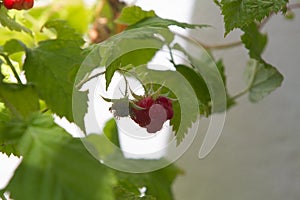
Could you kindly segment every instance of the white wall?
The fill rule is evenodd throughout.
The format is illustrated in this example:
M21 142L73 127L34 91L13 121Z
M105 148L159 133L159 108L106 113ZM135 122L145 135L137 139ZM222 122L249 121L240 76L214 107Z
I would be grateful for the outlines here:
M220 139L212 153L203 160L196 160L202 139L200 134L198 139L177 163L187 174L177 179L174 188L176 199L199 200L251 200L255 199L292 200L300 199L300 122L300 83L298 77L300 73L300 38L300 10L298 10L294 22L286 21L280 16L273 17L263 30L269 32L269 44L263 56L267 61L278 67L285 77L282 87L258 104L252 104L245 98L240 99L237 106L228 112L225 126ZM191 21L197 23L205 22L214 25L215 29L197 32L193 30L193 36L209 44L224 43L222 19L220 12L211 0L195 1L194 14ZM234 94L244 87L242 76L244 66L247 59L247 52L242 48L236 48L229 51L217 51L216 56L225 58L230 92ZM234 41L240 33L235 31L226 40Z

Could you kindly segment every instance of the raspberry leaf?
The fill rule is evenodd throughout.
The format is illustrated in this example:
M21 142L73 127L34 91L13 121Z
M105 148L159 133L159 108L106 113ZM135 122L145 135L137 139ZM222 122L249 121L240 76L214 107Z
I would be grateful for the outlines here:
M47 200L54 199L60 200L67 199L72 199L76 200L83 199L101 199L114 200L112 188L116 183L115 177L111 170L94 159L87 151L80 140L72 137L54 123L52 117L46 116L38 115L32 117L25 125L24 135L19 142L19 149L23 157L22 163L20 164L6 189L11 192L11 196L15 199L43 199ZM76 165L73 164L76 160Z
M122 11L121 15L120 16L116 21L116 23L127 25L129 26L128 29L138 28L145 27L156 27L167 28L172 25L174 25L183 28L191 28L189 29L208 27L208 25L201 25L184 23L169 19L159 18L153 10L149 11L145 11L140 8L140 7L136 6L132 6L130 7L125 7Z
M145 198L146 199L152 200L151 196L158 200L173 200L174 198L171 187L172 184L175 180L177 176L183 173L183 171L174 165L169 165L168 167L155 171L148 173L139 173L141 174L118 172L116 173L120 184L119 185L131 192L137 194L138 189L141 188L146 187L145 195L150 197ZM149 162L155 162L150 160L138 160L145 165L150 164ZM133 199L136 200L144 200L144 198L135 199Z
M9 16L6 9L1 8L0 11L0 24L3 26L8 28L8 29L20 32L22 31L31 35L32 33L32 31L24 26L17 22L13 18Z
M12 154L16 156L20 156L20 155L17 149L17 142L18 140L21 135L16 131L14 130L22 129L22 126L18 126L20 125L15 121L14 122L11 120L12 116L11 112L6 108L5 108L3 103L0 103L0 152L1 152L9 156Z
M81 48L78 46L83 43L83 41L79 34L77 34L75 30L69 27L65 22L59 21L51 21L46 24L45 27L55 29L57 33L57 38L52 40L48 40L40 42L37 48L26 49L26 59L24 64L27 80L35 85L41 98L44 99L51 110L60 116L65 116L69 121L73 121L72 108L72 92L75 75L80 65L84 58Z
M180 27L186 29L186 28L190 29L201 28L210 27L209 25L199 24L191 24L180 22L174 20L168 19L164 19L157 16L153 16L155 17L150 17L136 23L128 27L128 29L138 28L150 26L151 27L156 27L167 28L172 25Z
M17 117L21 118L25 118L30 114L39 110L39 100L37 92L34 86L33 85L29 85L11 84L0 82L0 99L5 103L6 107L10 109L13 114Z
M118 147L120 147L119 136L118 134L118 130L116 122L114 118L111 119L107 121L103 130L103 132L108 139L115 145Z
M262 54L267 43L267 35L260 33L259 30L258 26L254 23L252 23L247 26L248 27L243 28L244 33L241 37L241 39L245 46L249 51L249 56L254 59L258 59L257 60L261 59L261 54Z
M288 0L254 0L256 1L250 0L221 0L219 5L220 5L222 12L224 16L225 28L225 36L232 30L236 28L243 28L256 21L260 22L264 18L268 16L272 13L276 13L283 9L283 8L288 2Z
M119 17L114 21L117 23L127 25L131 25L135 24L140 21L149 17L153 17L157 15L155 13L153 10L149 11L145 11L140 8L141 7L135 6L130 6L132 7L127 7L123 8L123 9Z
M154 56L156 53L158 49L150 49L145 48L147 49L141 49L133 51L132 51L121 56L115 60L108 66L107 66L105 75L106 79L106 88L108 88L113 76L116 71L124 66L132 65L130 66L135 67L136 67L140 65L148 63ZM129 44L130 43L126 44L129 45Z
M250 60L246 69L245 74L248 86L249 92L249 98L251 102L257 102L261 100L276 89L276 88L280 87L283 80L283 77L277 69L271 65L262 61Z
M176 65L176 70L181 74L188 80L197 96L199 104L199 108L200 114L209 115L211 112L209 104L211 100L210 96L209 91L205 82L201 75L191 68L187 66L183 65L178 65L177 67Z

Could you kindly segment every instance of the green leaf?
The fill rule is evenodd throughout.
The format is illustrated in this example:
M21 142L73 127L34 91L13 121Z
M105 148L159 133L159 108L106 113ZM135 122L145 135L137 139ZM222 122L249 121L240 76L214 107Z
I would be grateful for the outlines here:
M115 72L119 69L126 66L130 65L133 67L138 67L139 65L146 64L153 58L156 53L158 49L151 49L145 48L147 49L141 49L133 51L132 51L121 56L114 61L108 66L106 68L105 79L106 77L106 87L107 89L109 85Z
M7 10L2 7L0 9L0 24L3 26L8 28L8 29L20 32L23 31L29 34L32 34L31 30L25 27L18 23L12 18L8 15Z
M30 114L39 110L39 100L38 95L34 86L30 85L10 84L1 82L0 83L0 99L5 103L6 107L10 109L11 111L16 117L23 118L27 117Z
M45 100L50 109L61 117L65 116L69 121L73 121L72 110L72 92L75 75L80 65L84 58L80 45L84 44L82 38L77 34L75 30L67 26L64 22L58 21L48 22L45 26L49 28L54 28L57 33L57 39L43 41L39 43L38 47L30 49L26 49L26 57L24 65L27 80L35 85L41 98Z
M225 69L222 60L216 61L210 56L212 55L204 54L203 53L202 57L197 57L193 56L188 52L180 45L177 42L172 48L175 50L182 52L183 54L187 56L187 58L190 62L190 65L192 63L196 66L204 66L198 71L197 69L197 74L201 74L200 71L207 77L201 76L201 78L206 80L205 84L207 88L207 86L206 82L211 82L210 85L214 87L216 91L213 92L214 94L219 96L218 98L214 98L215 102L210 102L208 106L203 107L201 108L208 111L207 109L211 110L213 107L214 111L212 112L221 112L235 104L234 100L230 98L230 96L228 93L226 86L226 80ZM223 96L224 92L224 91L220 88L225 87L225 91L226 99L220 98L220 96ZM212 94L208 93L210 97L210 100ZM214 107L209 106L214 103ZM219 75L222 79L223 80L219 80ZM197 87L196 85L193 87ZM199 90L199 88L196 89ZM223 83L220 82L222 81Z
M211 113L211 109L209 103L210 105L211 100L210 96L209 91L205 82L201 75L190 67L183 65L177 65L176 67L176 71L177 71L184 76L186 80L188 80L190 84L193 88L195 93L196 93L198 100L200 114L203 114L207 116Z
M117 125L114 118L113 118L108 121L107 121L103 130L103 131L105 135L112 143L118 147L120 147L119 137L118 134L118 130Z
M73 106L72 104L73 112L73 119L76 124L82 131L86 130L85 127L85 123L84 118L87 112L88 106L88 99L89 101L88 95L89 91L79 91L75 88L73 88ZM75 98L77 102L80 102L80 106L78 106L74 100Z
M246 70L245 73L246 78L248 86L249 86L249 98L251 102L257 102L261 100L276 89L276 88L280 87L283 80L283 77L277 69L269 64L266 63L262 61L250 60Z
M128 29L138 28L149 27L156 27L167 28L172 25L174 25L183 28L191 28L189 29L208 27L208 25L200 25L184 23L169 19L164 19L157 16L154 11L145 11L140 8L140 7L136 6L132 6L130 7L125 7L122 11L121 15L120 16L116 21L116 23L127 25L129 26Z
M43 22L51 20L59 19L66 20L70 26L74 28L79 32L83 34L87 32L90 24L94 16L93 12L95 7L91 6L87 6L84 0L64 0L64 4L59 4L59 7L57 7L57 1L52 1L43 6L37 6L33 9L26 11L26 16L30 15L30 18L33 18L39 22ZM37 22L35 21L29 22L29 26L34 26L37 24L30 24ZM52 11L55 10L55 12Z
M132 25L127 28L129 29L146 27L147 26L154 27L158 27L167 28L172 25L180 27L185 29L186 28L193 29L198 28L202 28L209 27L209 25L193 24L184 23L169 19L164 19L157 16L152 17L146 18L141 21L137 22L137 23Z
M113 187L116 183L115 177L110 169L101 164L89 154L79 139L74 139L54 123L52 117L43 115L37 115L27 122L27 127L19 143L19 149L23 157L22 162L15 172L13 177L6 188L6 190L11 192L12 198L28 200L32 199L51 200L62 200L69 199L80 200L84 199L97 200L102 199L109 200L113 200Z
M20 41L16 39L12 39L8 41L4 44L3 49L3 51L7 53L8 55L16 53L23 51L24 51L24 47L25 47L23 43Z
M249 54L251 58L259 60L261 59L261 54L262 54L267 43L267 35L263 34L260 33L259 30L258 26L254 23L251 23L251 24L244 28L243 29L244 33L241 37L241 39L245 46L249 51Z
M158 199L152 196L148 195L142 197L141 198L139 194L134 193L130 191L129 191L123 187L121 186L117 186L114 188L115 200L156 200Z
M43 26L49 29L53 30L56 32L57 40L62 40L67 41L69 40L73 42L77 42L78 46L81 46L84 42L81 35L68 25L66 21L60 20L51 20L53 21L49 21Z
M221 3L222 14L224 15L225 29L225 36L232 30L236 28L243 28L256 21L260 22L263 19L268 16L272 13L276 13L282 9L288 2L288 0L232 0L221 0L220 5Z
M117 172L118 179L121 186L126 188L133 193L136 193L137 190L141 188L145 187L146 190L145 195L149 195L153 197L158 200L172 200L174 199L171 186L175 179L178 175L184 173L180 169L173 165L171 165L167 167L153 172L136 174L127 173L121 172ZM127 182L131 184L131 189L130 189L126 186ZM145 199L154 199L149 197ZM134 186L136 187L132 187L132 185Z
M115 22L118 23L127 25L131 25L135 24L140 21L146 18L151 17L157 16L153 10L149 11L145 11L140 8L141 7L135 6L129 6L131 7L127 7L123 8L123 9L119 17L117 18Z
M21 135L19 135L19 131L17 131L17 135L15 131L19 129L18 123L11 123L11 116L12 118L10 111L5 107L3 103L0 103L0 152L4 153L9 156L12 154L19 157L19 153L16 147L17 146L16 144Z

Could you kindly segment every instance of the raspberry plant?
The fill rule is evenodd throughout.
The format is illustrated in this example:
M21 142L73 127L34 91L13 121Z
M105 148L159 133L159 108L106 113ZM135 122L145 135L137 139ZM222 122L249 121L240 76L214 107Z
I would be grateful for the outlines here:
M0 151L8 155L22 156L22 161L8 185L0 193L1 197L5 200L4 192L8 191L15 200L80 199L123 199L134 200L139 199L164 200L173 199L171 187L175 177L183 172L174 165L150 173L134 174L116 171L96 161L83 146L80 139L71 137L65 130L54 123L53 114L64 117L73 123L72 100L76 72L87 55L95 46L95 42L105 41L113 35L122 31L132 30L137 28L160 27L168 30L170 25L191 29L209 27L208 25L194 25L161 18L153 11L143 11L140 7L134 6L127 7L116 0L102 1L95 7L87 8L81 0L73 1L57 1L44 7L33 8L34 0L2 0L0 10L0 68ZM256 1L246 0L214 0L224 17L225 37L234 29L240 29L243 33L239 42L219 48L229 48L236 45L244 45L249 52L249 64L246 68L247 88L239 94L234 96L227 94L227 109L235 104L236 98L248 94L251 102L258 102L281 85L283 78L279 71L261 56L267 44L267 35L261 32L261 28L272 15L280 13L289 17L293 8L298 8L299 4L288 4L288 0L260 0ZM186 78L197 97L200 113L193 113L193 109L180 113L180 106L173 93L166 88L169 97L159 96L155 97L147 96L132 101L134 105L128 112L120 109L121 104L113 104L111 110L118 116L124 117L129 115L134 122L152 132L160 130L164 122L169 120L178 143L183 140L188 128L196 119L198 115L205 116L211 115L211 100L204 78L192 67L171 60L176 71ZM107 65L104 74L108 88L115 73L123 71L125 66L133 68L147 63L155 56L157 49L143 49L126 54ZM111 119L104 128L104 133L119 147L118 134L115 121ZM226 86L225 67L220 59L215 62ZM162 41L155 41L145 34L142 39L151 43L156 42L163 47ZM173 46L169 49L177 49L189 57L189 53L181 46ZM203 45L213 56L213 50L218 47ZM87 111L87 105L82 105L81 112L83 116ZM83 92L78 96L88 101L87 94ZM147 187L145 194L141 196L139 188ZM172 35L166 35L165 41L172 40ZM156 161L139 160L143 164ZM84 128L83 122L78 122L79 128ZM102 52L111 53L109 47ZM183 129L179 130L178 124L183 124ZM167 77L173 72L165 72ZM130 43L124 42L123 48ZM89 41L84 36L89 35ZM91 23L93 29L89 29ZM150 85L144 84L146 88Z

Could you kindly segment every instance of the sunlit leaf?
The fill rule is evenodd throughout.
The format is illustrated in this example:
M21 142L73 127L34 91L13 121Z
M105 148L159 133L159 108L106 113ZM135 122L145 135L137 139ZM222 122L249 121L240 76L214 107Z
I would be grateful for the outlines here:
M80 65L84 58L80 45L83 41L79 34L77 34L75 30L67 26L64 22L58 21L48 22L45 26L49 28L54 28L57 33L57 39L44 41L40 42L38 47L30 49L26 49L26 59L24 64L27 80L35 85L41 98L44 99L51 110L60 116L64 116L71 121L73 120L72 111L72 93L75 76Z
M102 165L89 154L79 139L74 139L61 128L54 123L52 117L47 116L37 115L28 122L24 135L19 142L19 149L23 157L22 162L16 171L12 179L5 190L11 191L11 196L15 199L26 199L61 200L70 199L79 200L86 199L97 200L101 199L110 200L114 200L112 188L116 181L112 172L110 169Z
M0 24L5 27L6 27L11 30L18 31L23 31L30 34L32 33L31 30L22 25L17 22L12 18L8 15L7 10L2 7L0 9Z

